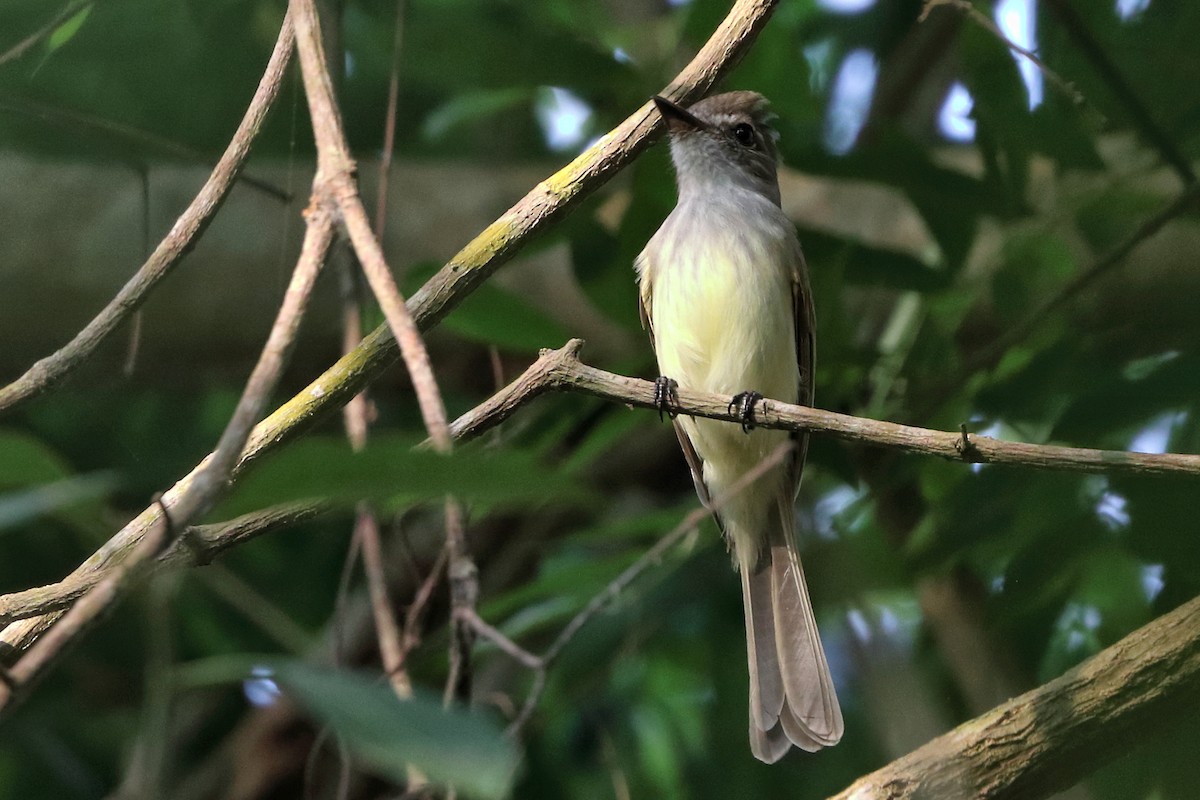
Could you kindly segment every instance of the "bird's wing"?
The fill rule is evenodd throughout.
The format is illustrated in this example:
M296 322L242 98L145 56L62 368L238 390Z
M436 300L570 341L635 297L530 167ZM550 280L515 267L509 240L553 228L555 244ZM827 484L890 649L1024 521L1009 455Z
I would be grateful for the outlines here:
M635 266L640 278L639 296L640 294L639 315L643 328L648 331L652 349L655 349L652 309L652 276L653 264L644 250L636 259ZM672 424L691 473L697 495L707 508L710 504L710 495L703 479L703 461L699 456L679 421L672 416ZM717 518L718 527L722 525Z
M807 265L798 239L792 237L793 254L792 285L796 353L799 371L798 404L812 406L814 398L815 370L815 315ZM790 483L795 492L799 487L808 448L809 434L805 432L796 432L791 436L797 445L789 469Z

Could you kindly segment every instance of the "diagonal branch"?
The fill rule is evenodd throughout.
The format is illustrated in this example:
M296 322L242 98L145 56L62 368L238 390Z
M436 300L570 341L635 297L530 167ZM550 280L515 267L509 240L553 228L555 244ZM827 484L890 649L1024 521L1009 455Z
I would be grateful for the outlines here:
M410 299L414 317L423 328L434 325L536 235L545 230L635 158L661 131L661 121L649 100L632 115L556 173L543 181L459 252ZM684 70L659 94L684 105L698 99L741 60L772 13L779 0L738 0L723 22Z
M959 10L977 25L997 38L1005 47L1029 60L1048 80L1053 86L1076 105L1083 105L1084 97L1075 86L1052 69L1034 52L1012 41L986 14L981 11L969 0L926 0L919 17L919 22L924 22L933 9L943 5Z
M1173 199L1145 221L1127 237L1071 279L1020 321L1012 326L982 349L969 356L963 368L964 374L995 365L1008 349L1025 338L1047 320L1055 318L1055 313L1124 260L1131 252L1177 217L1200 204L1200 183L1190 183Z
M1200 697L1200 597L1142 627L1051 682L1015 698L970 721L858 781L838 795L833 800L913 800L932 797L1017 798L1028 800L1045 797L1071 786L1146 738L1146 734L1193 712Z
M308 230L301 253L267 341L214 452L200 466L186 486L177 491L169 504L165 497L157 499L158 522L149 533L68 610L46 635L36 641L9 672L14 679L0 691L0 716L41 677L68 645L120 599L132 578L170 543L175 533L206 511L226 486L256 419L260 416L276 384L290 352L309 299L333 237L333 221L327 210L317 206L310 210Z
M325 44L331 37L323 36L317 6L310 0L305 0L291 5L297 20L297 45L318 154L318 173L323 175L344 224L348 207L353 208L357 199L354 165L344 134L341 116L334 96L333 81L327 63ZM353 560L355 545L360 548L384 671L398 697L405 699L411 696L411 685L403 666L402 638L387 592L380 532L377 517L368 502L358 504L352 543L347 565ZM346 281L350 286L344 303L343 342L346 352L355 348L361 340L361 313L357 290L358 280L347 265ZM366 444L369 426L369 405L364 391L344 407L344 424L353 449L359 452ZM393 283L393 294L380 295L380 306L391 312L388 316L389 323L394 323L398 313L405 318L406 330L416 330ZM414 348L420 352L420 365L429 373L429 366L423 343L417 334L416 342L398 335L398 340L408 345L403 351L409 355ZM365 263L362 231L357 229L358 237L351 240L360 262ZM377 247L372 266L391 275ZM417 392L422 409L429 405L428 396ZM424 384L414 372L413 381L416 387ZM444 433L444 410L442 429L430 428L433 433ZM436 393L436 385L430 373L427 382L432 382ZM376 241L368 230L365 238Z
M292 52L294 38L291 18L285 18L270 59L251 102L233 138L205 184L149 258L109 304L64 347L37 362L21 377L0 389L0 414L51 389L89 358L103 341L144 302L149 293L173 270L207 227L227 196L245 162L252 144L281 86Z

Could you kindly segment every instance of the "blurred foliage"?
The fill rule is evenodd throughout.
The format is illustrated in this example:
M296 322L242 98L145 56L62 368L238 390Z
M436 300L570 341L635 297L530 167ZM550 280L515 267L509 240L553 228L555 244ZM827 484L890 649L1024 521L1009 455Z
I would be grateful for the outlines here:
M1040 305L1171 201L1180 184L1144 132L1148 122L1188 157L1200 156L1200 4L1076 2L1076 13L1146 109L1132 112L1056 13L1034 2L1038 54L1084 96L1081 106L1049 82L1035 110L1016 60L993 35L945 8L920 24L918 0L882 0L845 14L830 0L787 0L727 84L772 98L791 190L811 191L793 205L812 272L819 324L818 404L830 409L1023 441L1200 452L1200 316L1195 315L1200 230L1193 210L1049 314ZM577 636L550 672L545 694L523 737L514 797L820 798L980 710L945 655L927 585L950 580L998 657L975 665L1013 693L1055 676L1200 591L1194 480L1073 475L954 464L862 451L817 438L800 500L807 573L848 724L842 745L766 768L747 749L744 638L738 582L712 524L706 524ZM671 432L653 416L575 396L545 397L448 461L410 447L424 436L404 380L392 374L376 389L376 443L357 457L338 438L337 419L248 472L218 517L301 496L371 497L385 510L396 601L406 607L440 540L437 496L449 489L472 503L468 531L481 568L483 617L537 653L580 608L696 505ZM178 677L217 657L286 649L286 627L335 641L341 662L377 666L368 634L356 637L337 595L351 521L340 513L235 548L222 564L241 584L210 580L203 569L157 579L84 641L5 725L0 747L0 798L102 798L123 784L149 797L223 797L233 778L213 766L240 747L260 755L233 763L266 787L237 797L302 797L306 758L335 773L338 756L310 730L296 757L281 740L253 739L252 683L197 687ZM481 182L492 164L531 164L548 173L659 90L724 17L728 0L641 3L570 0L407 0L396 147L400 159L473 165ZM121 162L165 168L219 154L253 90L285 9L276 0L94 0L19 59L0 66L0 149L56 164ZM89 373L0 423L0 591L57 581L212 447L241 387L230 377L187 383ZM654 374L638 322L631 262L675 202L668 159L658 146L534 245L539 255L560 254L584 298L627 347L594 358L625 373ZM351 750L367 776L402 775L404 759L425 747L429 772L498 784L470 740L509 765L492 729L474 729L452 759L438 743L459 735L446 726L421 738L379 683L293 664L279 677ZM568 311L529 300L518 282L490 282L451 314L429 340L449 408L465 411L495 390L494 367L510 378L538 351L576 334ZM380 0L341 3L346 131L364 161L379 153L395 6ZM1195 722L1171 722L1085 783L1093 798L1191 798L1200 779L1194 757ZM312 153L299 81L293 76L254 151L259 163L305 163ZM865 49L878 67L851 151L832 153L827 136L847 56ZM533 678L493 646L478 644L476 703L513 713ZM445 598L440 592L410 666L415 682L437 691L446 675ZM37 0L8 0L0 10L0 51L44 25L56 10ZM955 81L973 97L971 142L951 141L937 119ZM389 252L411 292L437 267ZM992 360L979 356L1013 327L1027 332ZM565 145L543 126L575 109ZM385 796L377 777L362 777L353 797ZM361 577L353 574L348 606L360 597ZM298 365L307 377L328 364Z
M508 796L517 763L516 748L494 723L473 712L443 709L440 702L422 691L402 703L388 686L370 678L319 670L298 661L272 663L265 673L292 691L298 701L319 719L328 723L354 755L372 768L381 771L400 783L407 780L413 767L437 783L453 782L466 797L494 798Z

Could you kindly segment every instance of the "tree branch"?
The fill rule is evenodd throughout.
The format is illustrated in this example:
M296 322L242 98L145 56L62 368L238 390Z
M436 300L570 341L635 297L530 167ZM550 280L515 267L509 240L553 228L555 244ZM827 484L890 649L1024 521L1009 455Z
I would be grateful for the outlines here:
M70 644L94 624L104 611L112 606L137 568L158 553L171 540L174 532L169 518L163 515L159 524L143 537L125 560L109 571L50 627L6 673L0 684L0 719L13 708L14 702L24 697Z
M847 415L768 399L756 408L755 421L758 427L826 434L855 443L886 447L914 454L936 456L965 463L1006 464L1045 469L1085 472L1200 475L1200 455L1180 454L1151 454L1011 442L959 432L944 432ZM516 409L547 390L576 391L641 408L656 409L653 382L609 373L583 364L577 357L583 341L575 339L556 351L544 351L540 359L508 387L451 425L454 436L477 436L510 416ZM671 409L688 415L735 422L741 418L729 411L730 397L692 391L681 387Z
M1200 597L1144 626L1065 674L972 720L858 781L837 796L833 800L902 800L949 797L1037 799L1069 787L1115 757L1128 752L1149 731L1162 728L1172 717L1191 714L1200 695L1200 602Z
M347 207L357 200L354 165L344 134L342 120L333 92L333 77L328 70L325 43L337 39L322 33L317 5L310 1L291 4L298 21L297 39L302 71L311 117L315 120L314 129L318 151L318 171L324 174L344 221ZM347 558L347 569L353 561L356 547L361 549L364 573L367 583L382 666L396 695L402 700L412 697L411 683L403 666L404 654L401 634L387 590L380 528L375 512L366 501L357 505L353 539ZM343 305L343 346L345 352L353 350L362 340L360 299L357 291L358 277L347 263L344 277L349 285ZM343 409L344 426L353 450L358 452L366 445L369 427L369 404L365 391L355 396ZM389 322L395 319L397 306L403 316L408 317L401 298L397 292L380 299L381 307L392 311ZM360 229L352 243L361 263L365 246ZM391 275L376 247L374 266ZM415 346L424 355L424 347L418 336ZM418 393L424 409L428 399ZM335 61L342 56L336 49L332 54ZM349 581L343 581L339 594L346 589ZM328 13L334 7L326 2L325 8ZM428 372L428 360L426 356L422 362ZM415 330L410 318L406 327ZM368 230L367 238L376 241ZM414 386L421 382L414 376ZM336 20L325 20L333 26Z
M227 196L244 164L252 143L277 95L290 60L294 39L291 19L285 18L270 59L251 102L230 143L205 184L149 258L109 304L64 347L37 362L21 377L0 389L0 413L7 411L55 386L91 356L104 339L144 302L149 293L171 272L207 227Z
M380 161L378 167L378 172L374 228L376 237L382 242L386 226L388 190L395 148L395 134L400 76L400 64L403 44L407 1L403 0L396 0L391 62Z
M209 509L212 503L225 488L252 431L277 383L292 348L317 278L324 264L334 236L334 219L322 196L322 189L319 183L314 187L314 200L307 212L307 231L297 263L267 340L236 407L213 452L196 472L186 489L171 505L170 510L178 525L186 525Z
M997 38L1005 47L1027 59L1038 68L1051 84L1068 98L1076 105L1081 105L1084 101L1084 97L1075 86L1052 69L1035 53L1011 40L985 13L981 11L969 0L926 0L918 20L923 23L934 9L941 6L947 6L958 10L963 13L977 25Z
M405 700L412 696L411 682L403 666L405 656L402 635L387 591L384 559L377 517L367 504L360 503L356 514L355 535L361 545L364 571L367 575L367 583L383 670L397 696Z
M423 340L392 274L359 195L354 169L321 43L319 18L313 0L293 0L292 7L296 16L297 43L318 149L318 174L326 174L351 243L402 356L414 388L424 423L438 453L450 453L452 446L444 402ZM464 532L462 509L451 495L445 501L445 539L448 552L452 610L451 667L446 693L447 703L453 698L469 700L471 633L458 614L473 609L478 595L478 570L471 559ZM399 654L397 641L393 654L398 667Z

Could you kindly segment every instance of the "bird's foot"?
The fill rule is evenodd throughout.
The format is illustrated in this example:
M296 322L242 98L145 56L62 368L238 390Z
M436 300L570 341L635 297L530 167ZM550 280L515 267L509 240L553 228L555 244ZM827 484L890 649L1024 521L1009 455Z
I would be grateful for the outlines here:
M678 398L677 393L678 385L676 381L665 376L660 376L655 379L654 403L658 410L660 421L662 421L664 412L673 420L679 413L670 408L671 404L678 404Z
M755 391L745 391L734 396L728 406L728 414L739 416L743 432L747 434L756 427L754 416L755 406L763 399L763 395Z

